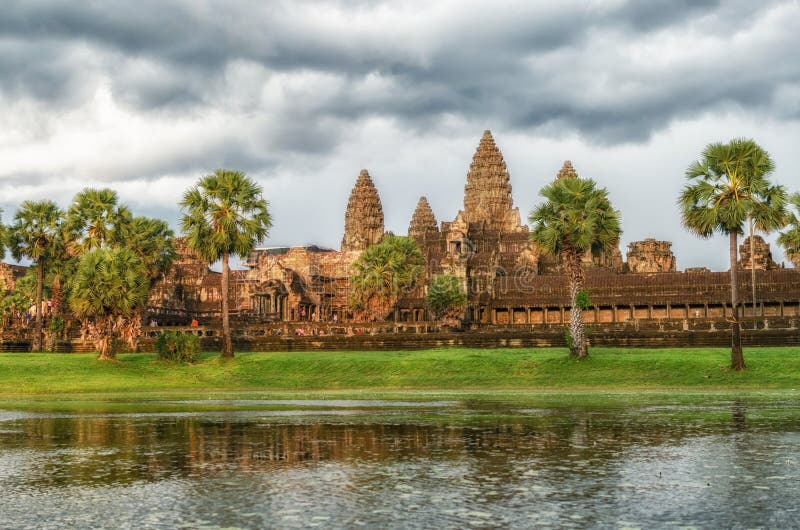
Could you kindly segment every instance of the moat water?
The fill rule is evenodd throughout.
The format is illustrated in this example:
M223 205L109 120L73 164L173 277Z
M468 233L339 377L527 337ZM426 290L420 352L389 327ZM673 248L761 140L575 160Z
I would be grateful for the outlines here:
M424 402L416 395L396 400L364 399L174 399L142 402L70 403L33 406L29 403L0 403L0 528L529 528L533 527L584 528L800 528L800 397L796 394L737 399L731 395L643 398L634 394L598 400L578 395L468 395L440 394Z

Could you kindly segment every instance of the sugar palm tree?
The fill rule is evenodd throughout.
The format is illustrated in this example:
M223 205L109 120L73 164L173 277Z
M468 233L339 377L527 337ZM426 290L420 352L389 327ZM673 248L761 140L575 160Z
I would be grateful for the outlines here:
M122 232L124 225L131 217L130 211L124 206L119 206L117 193L110 189L100 189L86 188L75 196L67 214L67 221L66 226L69 236L72 255L81 255L91 250L119 242L123 239Z
M692 163L686 170L687 182L678 200L685 228L699 237L708 238L717 233L729 236L732 330L731 369L742 370L745 366L742 348L742 339L738 305L737 244L738 236L744 233L746 223L751 219L755 230L766 232L785 226L788 220L786 205L786 190L781 186L773 185L768 178L774 169L774 163L767 152L752 140L744 139L734 139L727 143L709 144L702 153L700 160Z
M176 251L174 245L174 234L165 221L158 219L139 216L135 216L128 220L120 230L124 247L130 249L140 258L148 273L148 278L151 284L169 269L176 257Z
M786 255L796 267L800 268L800 193L796 193L790 197L790 202L794 207L798 214L790 214L790 227L778 237L778 243L784 248Z
M258 243L266 237L272 224L267 202L262 198L262 188L241 171L218 169L215 173L202 177L196 185L185 192L181 205L183 212L181 223L188 245L209 263L222 260L221 302L223 334L222 357L234 357L229 324L229 259L232 254L245 258Z
M70 306L77 317L84 321L99 353L99 360L115 360L115 353L112 346L113 340L120 335L126 323L136 316L148 300L148 276L145 266L131 249L117 248L102 248L88 252L82 256L73 280L69 300Z
M570 354L580 359L589 355L579 295L583 291L584 273L581 262L587 251L609 250L618 243L621 234L620 213L611 206L606 188L598 188L593 180L578 178L562 178L544 187L539 193L545 200L530 213L529 221L533 226L530 238L540 249L560 259L568 278L571 302L570 321Z
M394 322L399 321L399 309L396 304L402 294L414 288L424 273L424 260L416 241L412 238L389 235L379 243L368 247L354 263L351 284L350 306L370 318L382 317L393 307Z
M8 234L8 245L14 258L19 260L25 257L36 263L37 278L36 287L36 306L35 337L33 347L34 351L41 351L43 343L42 302L43 281L46 263L56 252L55 247L62 233L62 224L64 220L64 213L53 201L24 201L16 213Z

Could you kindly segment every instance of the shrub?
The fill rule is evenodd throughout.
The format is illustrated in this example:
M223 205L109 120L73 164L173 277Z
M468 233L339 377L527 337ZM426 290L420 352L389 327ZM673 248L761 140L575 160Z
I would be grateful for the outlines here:
M196 362L199 358L200 342L198 337L193 334L168 330L159 334L156 344L156 350L160 359L164 360L188 363Z

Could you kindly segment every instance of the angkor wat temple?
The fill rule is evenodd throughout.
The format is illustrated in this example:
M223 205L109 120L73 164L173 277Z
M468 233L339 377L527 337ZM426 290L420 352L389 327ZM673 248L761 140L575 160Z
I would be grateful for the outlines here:
M427 264L426 278L420 286L399 301L401 320L407 323L428 321L424 300L427 283L432 276L444 273L456 275L463 280L469 299L464 321L467 327L562 324L568 322L570 301L567 286L557 258L543 254L529 239L529 229L522 221L519 209L514 207L509 173L502 154L488 129L481 139L467 173L463 208L452 221L439 222L425 197L421 197L411 216L407 234L418 242ZM351 192L344 218L344 233L340 251L315 246L259 248L246 258L247 270L233 271L230 299L236 318L251 323L310 321L346 323L354 317L348 306L350 268L361 252L384 237L384 213L379 193L366 169L361 171ZM670 242L647 239L629 244L625 260L619 249L585 256L584 263L592 307L585 310L584 319L588 324L658 321L725 321L731 310L729 274L696 267L679 272ZM219 316L220 278L178 238L179 260L151 292L150 317L162 324L184 324L194 317L202 324L213 324ZM755 236L755 257L756 305L753 309L751 274L739 274L744 317L800 317L800 270L780 268L772 259L769 247L760 236ZM4 265L0 273L4 289L10 289L22 268ZM746 238L740 248L740 269L751 270L750 241ZM578 175L568 160L554 178L573 178ZM388 315L375 315L376 322L392 318Z
M401 318L405 323L427 320L424 298L428 278L445 272L462 278L470 296L464 322L472 326L514 324L558 324L568 321L569 295L557 258L542 254L529 240L529 231L513 202L509 171L489 130L484 132L470 165L464 190L464 205L453 220L439 223L426 198L421 197L411 217L407 234L418 242L427 263L426 282L400 300ZM384 237L384 215L380 196L367 170L362 170L350 195L344 218L344 233L340 251L315 246L256 249L246 260L247 270L235 272L231 303L241 317L257 322L309 320L347 322L353 317L348 307L350 267L364 249ZM629 244L625 260L618 247L607 253L586 254L587 284L593 306L585 312L586 322L620 322L656 319L719 319L730 313L729 274L695 267L679 273L670 242L647 239ZM207 321L218 313L219 277L181 245L181 257L168 277L155 289L150 303L163 320L180 313ZM763 239L755 235L756 309L749 303L751 274L739 275L745 315L800 316L800 271L776 266ZM749 237L740 247L740 268L751 270ZM578 175L568 160L554 178L572 178ZM391 316L375 315L378 321Z

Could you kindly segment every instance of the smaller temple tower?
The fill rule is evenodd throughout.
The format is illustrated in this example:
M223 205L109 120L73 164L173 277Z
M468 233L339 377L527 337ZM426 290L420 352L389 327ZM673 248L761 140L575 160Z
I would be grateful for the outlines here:
M424 195L419 200L411 219L408 231L408 236L414 238L418 243L427 239L432 236L439 237L439 230L435 216L430 205Z
M345 217L345 227L341 250L345 252L352 251L362 251L371 245L381 241L384 234L384 215L380 198L377 190L367 170L363 168L350 195Z
M753 268L756 270L771 270L779 267L773 260L769 244L760 235L754 235L752 238L754 242L753 245L754 254L751 260L751 237L746 237L740 246L739 251L740 256L739 265L739 269L749 270Z

